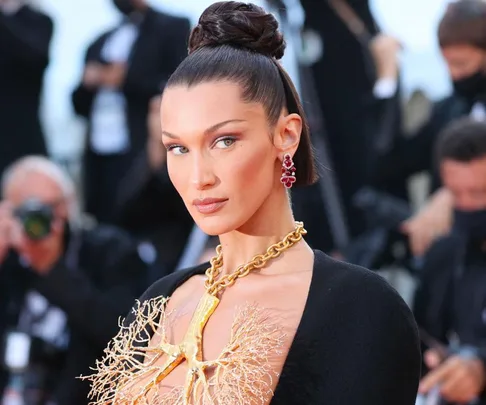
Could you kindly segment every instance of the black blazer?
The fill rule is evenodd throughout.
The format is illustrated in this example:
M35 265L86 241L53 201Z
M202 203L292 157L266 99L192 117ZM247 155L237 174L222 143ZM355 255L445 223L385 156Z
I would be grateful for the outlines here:
M2 145L0 149L0 173L11 163L22 156L30 154L46 154L46 148L38 113L44 73L49 61L49 48L53 32L53 22L48 16L32 9L25 5L16 14L8 15L0 12L0 138Z
M430 118L411 136L397 138L393 147L386 155L382 157L378 165L379 167L376 173L378 178L377 183L388 186L398 182L402 183L408 179L412 175L425 171L432 175L432 180L431 191L435 191L441 184L438 171L438 166L435 157L435 146L441 132L448 124L457 119L468 114L471 109L471 105L457 95L453 94L435 103Z
M451 234L440 239L434 243L427 253L414 297L414 304L413 311L418 324L428 335L447 346L448 342L447 335L450 331L453 297L453 286L457 279L456 272L459 266L463 264L467 250L467 241L459 235ZM476 336L486 334L486 328L481 317L474 318L471 328ZM476 348L478 356L486 366L486 346L480 344ZM484 303L484 286L478 285L476 290L470 293L482 300L477 302ZM481 393L478 405L486 405L486 389ZM422 345L423 350L429 349L425 340ZM424 364L423 373L428 372Z
M140 27L139 35L132 49L128 63L128 71L122 89L127 101L127 117L132 149L134 153L145 147L148 134L147 119L150 98L160 94L168 78L187 54L187 43L190 30L190 23L187 19L173 16L150 9L146 13ZM72 94L72 101L76 113L89 119L94 98L96 92L85 87L81 81ZM85 58L85 62L95 61L104 63L101 55L101 51L107 39L115 29L103 34L89 46Z
M66 355L54 388L55 402L60 405L86 405L89 383L76 378L82 374L89 375L96 359L101 353L107 342L117 333L119 317L124 315L133 304L133 300L143 292L147 285L149 264L145 263L140 256L137 243L126 233L114 227L100 226L77 234L73 257L77 258L75 267L69 266L68 253L59 261L47 275L40 276L18 264L18 259L13 252L0 267L0 339L3 339L7 329L16 327L26 292L31 289L40 293L53 305L63 310L67 317L70 337ZM6 382L6 376L0 368L0 396ZM68 249L71 253L71 241Z
M149 164L146 151L142 151L121 181L117 197L117 205L114 211L115 224L127 230L132 234L143 239L149 239L155 246L159 254L159 258L167 274L174 270L185 247L194 223L183 202L169 178L166 164L157 170L152 169ZM158 279L164 274L159 274Z

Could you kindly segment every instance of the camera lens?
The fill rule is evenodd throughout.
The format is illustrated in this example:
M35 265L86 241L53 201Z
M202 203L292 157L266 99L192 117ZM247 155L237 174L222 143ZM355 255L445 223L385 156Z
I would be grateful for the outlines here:
M24 231L28 238L32 240L41 240L50 234L53 217L53 208L36 200L28 200L16 210L16 215L22 224L24 229Z
M47 217L41 213L30 213L23 221L24 230L26 234L30 239L35 240L39 240L45 237L50 234L51 219Z

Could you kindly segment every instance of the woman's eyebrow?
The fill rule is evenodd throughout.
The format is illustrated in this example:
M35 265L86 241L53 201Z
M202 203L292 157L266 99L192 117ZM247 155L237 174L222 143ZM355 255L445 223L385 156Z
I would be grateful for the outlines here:
M222 127L230 123L234 123L245 122L245 120L239 119L229 119L231 120L226 120L211 126L204 131L204 135L207 135L212 133L216 131ZM178 139L180 138L176 135L171 133L163 130L162 134L172 139Z

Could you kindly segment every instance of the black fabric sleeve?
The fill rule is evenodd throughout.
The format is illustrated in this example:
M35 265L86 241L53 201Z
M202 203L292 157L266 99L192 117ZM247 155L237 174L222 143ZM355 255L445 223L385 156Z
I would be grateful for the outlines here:
M172 205L170 200L174 198L174 188L170 180L166 164L155 170L151 168L147 156L146 150L143 150L134 162L121 184L118 194L116 211L115 216L118 220L121 226L128 226L139 218L148 208L148 201L156 205L160 204L166 208Z
M39 69L43 71L48 64L49 56L49 49L54 29L52 20L48 16L32 10L27 7L23 7L16 13L12 15L8 15L0 12L0 50L3 56L8 54L14 57L17 61L22 62L30 69Z
M72 93L71 98L74 110L79 115L88 118L90 114L94 97L98 89L86 87L83 83L83 79L82 76L80 81ZM85 67L87 63L95 61L97 62L101 62L100 55L101 48L109 33L106 33L89 46L86 52L84 59Z
M389 153L380 159L379 169L377 171L378 183L391 184L395 182L401 182L405 181L411 176L420 172L430 170L433 166L433 151L436 138L438 134L437 124L433 116L412 137L398 137L395 144Z
M436 340L445 344L447 341L448 320L447 304L439 298L445 296L450 288L458 254L460 254L465 247L465 241L460 238L453 235L449 235L439 239L434 243L426 253L422 267L420 269L417 286L415 292L413 302L413 309L414 315L419 327L423 329Z
M121 90L128 96L149 99L161 93L168 77L166 72L173 72L179 64L187 55L187 42L190 31L190 20L181 18L173 18L170 25L167 24L161 25L166 33L166 39L172 42L163 44L165 48L170 47L171 53L171 57L161 52L159 63L161 68L157 70L152 70L152 74L141 74L141 70L138 68L138 64L133 63L129 66L124 83ZM166 66L171 63L173 66Z
M410 310L394 290L383 280L370 272L361 278L355 277L341 292L341 298L332 300L331 307L324 308L326 312L334 311L322 332L322 343L326 348L322 357L318 359L320 367L332 368L325 372L321 384L320 394L312 404L330 403L335 404L384 405L411 405L415 403L420 374L421 358L417 328Z
M122 212L134 202L141 198L150 189L155 189L160 195L164 196L166 191L172 187L172 184L169 177L166 164L154 171L150 166L147 155L147 151L143 150L137 157L121 183L122 184L118 193L117 203L118 211Z
M405 180L411 176L420 172L427 171L432 175L436 170L435 153L435 147L438 137L445 126L453 119L460 116L463 108L461 103L454 97L448 97L434 104L430 118L411 136L397 138L392 150L380 160L379 164L378 175L381 175L380 182L384 182L388 184Z
M413 312L416 320L419 326L420 327L430 331L430 326L427 319L427 314L430 304L430 300L433 295L433 273L437 270L438 266L442 271L442 265L440 260L441 254L441 249L437 250L439 245L435 242L431 247L425 256L423 265L421 266L420 273L418 278L413 300Z
M140 292L146 278L147 266L141 259L135 247L122 253L108 268L101 265L97 271L110 273L114 275L112 284L105 290L96 287L89 277L81 270L77 272L70 271L61 263L54 267L49 274L38 279L35 288L53 304L65 311L72 326L79 333L83 334L96 347L103 349L107 342L116 335L119 325L119 320L129 309Z

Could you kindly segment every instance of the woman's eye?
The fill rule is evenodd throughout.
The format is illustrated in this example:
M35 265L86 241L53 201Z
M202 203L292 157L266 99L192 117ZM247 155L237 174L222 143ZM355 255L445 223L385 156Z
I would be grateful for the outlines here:
M186 147L177 145L171 145L173 146L169 146L167 149L169 152L172 151L174 155L180 155L184 154L188 152L188 150Z
M233 138L225 138L218 140L215 145L217 147L222 149L227 148L233 145L235 141L235 139Z

